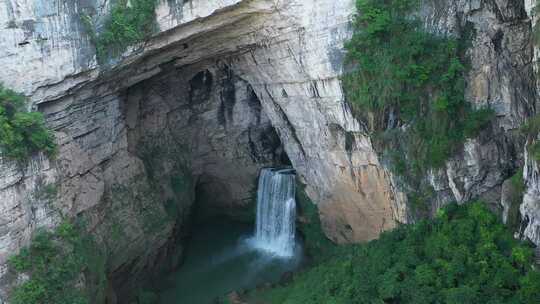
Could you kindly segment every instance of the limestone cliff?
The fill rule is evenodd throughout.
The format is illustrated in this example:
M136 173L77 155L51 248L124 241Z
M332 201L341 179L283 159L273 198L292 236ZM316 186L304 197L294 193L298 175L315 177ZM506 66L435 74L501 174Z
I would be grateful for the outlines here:
M375 239L379 233L411 219L400 183L382 164L362 123L355 119L345 100L340 80L345 66L343 44L353 33L349 22L355 13L353 0L233 0L217 1L195 0L161 0L155 13L159 29L151 38L129 48L121 57L101 66L96 62L95 49L78 15L90 12L99 20L106 17L111 2L100 0L8 0L0 3L0 81L27 95L33 107L45 113L48 125L54 130L61 150L54 161L37 154L23 170L6 159L0 163L0 276L7 278L6 258L27 244L37 227L53 227L64 217L83 217L88 223L88 228L110 252L107 264L111 286L118 294L124 294L133 282L125 280L158 268L177 265L183 250L175 241L186 233L193 203L230 215L249 204L260 167L292 163L312 200L318 204L322 223L328 237L339 243ZM458 36L465 27L472 27L476 34L468 52L472 67L467 79L467 98L476 106L489 106L497 112L497 119L478 138L467 142L462 152L447 163L446 168L426 176L437 192L432 202L433 210L453 199L461 202L480 196L493 203L501 199L501 186L524 162L525 140L514 132L535 110L538 101L530 18L522 0L425 1L419 13L430 30ZM539 197L531 182L521 213L527 214L526 235L538 243ZM9 288L8 280L0 284L0 297L4 299ZM51 186L56 189L54 197L39 194ZM115 240L109 236L112 230L119 236Z
M531 24L522 1L448 1L444 3L425 5L423 13L428 26L436 31L458 34L468 27L472 29L474 34L467 54L470 60L471 69L467 78L466 98L476 107L488 107L496 111L496 118L492 125L476 139L466 142L463 152L448 162L445 169L435 172L429 177L438 193L437 200L454 199L461 202L480 196L495 196L486 200L496 201L499 196L501 183L523 163L523 151L524 140L515 132L524 122L529 117L535 113L536 92L532 43Z
M353 1L320 1L315 6L309 1L286 3L271 1L161 1L156 13L160 31L147 41L132 47L115 63L98 66L93 47L77 15L93 9L98 17L107 12L107 3L88 1L70 2L10 1L4 4L6 27L2 29L2 64L6 67L0 78L7 86L27 94L33 106L45 113L49 125L55 132L60 149L57 160L49 160L37 155L26 170L20 170L7 160L3 160L1 196L6 205L2 217L3 225L1 263L5 280L1 288L3 298L10 286L5 259L27 244L36 228L54 226L64 217L85 219L87 229L108 249L109 298L126 294L139 277L158 268L173 268L181 258L182 248L174 244L187 231L191 207L194 202L227 214L251 202L256 178L260 167L291 162L307 185L310 193L320 204L327 233L338 242L370 239L394 225L393 193L367 138L345 104L338 77L342 73L343 42L350 34L348 23L353 12ZM35 198L33 193L46 186L55 188L57 195L45 202ZM30 23L39 26L28 29Z

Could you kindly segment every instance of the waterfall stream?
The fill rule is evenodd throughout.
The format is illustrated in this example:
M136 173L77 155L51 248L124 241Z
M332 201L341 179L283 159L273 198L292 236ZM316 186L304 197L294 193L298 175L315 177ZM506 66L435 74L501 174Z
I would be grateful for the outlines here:
M214 219L208 222L199 223L192 236L185 253L185 260L181 268L158 285L166 286L160 293L160 304L178 303L186 303L207 304L216 303L216 297L221 297L234 290L251 289L261 284L278 282L284 273L296 270L302 261L302 246L295 238L296 203L295 198L295 171L291 169L263 169L260 174L258 183L256 225L253 233L253 226L221 219Z
M291 169L271 169L262 169L259 179L257 201L257 210L255 235L252 241L255 247L281 257L290 257L294 255L295 247L295 221L296 213L295 190L295 172Z

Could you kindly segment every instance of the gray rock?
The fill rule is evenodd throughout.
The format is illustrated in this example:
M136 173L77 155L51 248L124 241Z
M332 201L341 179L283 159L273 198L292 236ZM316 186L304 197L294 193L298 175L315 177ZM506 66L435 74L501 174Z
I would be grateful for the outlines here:
M29 96L31 106L44 111L49 126L54 129L61 152L54 162L37 155L23 171L5 159L0 164L0 276L6 277L6 259L28 243L36 227L54 227L62 216L86 218L89 230L111 253L108 263L113 289L122 296L149 270L178 264L184 248L170 245L187 233L193 204L231 215L250 206L259 168L291 161L312 200L318 205L324 230L334 242L367 241L411 218L399 181L383 166L362 124L354 118L345 100L339 78L343 72L343 42L350 37L354 0L291 0L161 1L156 12L160 31L146 42L130 47L117 61L98 67L90 41L77 15L91 10L98 22L107 15L109 1L11 0L0 3L0 52L0 82ZM472 68L467 78L467 98L478 108L488 106L498 113L495 122L477 138L467 141L463 149L442 168L425 177L437 192L432 202L433 210L453 200L461 202L482 196L500 204L502 183L523 163L524 140L515 130L534 112L537 100L535 57L531 36L530 1L457 1L427 1L419 13L429 30L441 34L459 35L468 28L476 31L469 53ZM526 162L525 173L528 189L521 209L525 236L539 244L536 164ZM44 200L31 195L47 184L57 185L57 197ZM0 284L0 298L5 297L11 284Z

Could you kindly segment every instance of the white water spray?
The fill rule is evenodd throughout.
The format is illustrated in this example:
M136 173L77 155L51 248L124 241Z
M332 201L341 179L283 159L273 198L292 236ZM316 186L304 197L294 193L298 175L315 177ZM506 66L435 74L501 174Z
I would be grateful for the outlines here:
M263 169L260 174L258 188L257 206L256 229L253 244L256 248L265 250L277 256L284 257L293 257L295 249L295 221L296 213L295 190L295 177L294 170L290 169Z

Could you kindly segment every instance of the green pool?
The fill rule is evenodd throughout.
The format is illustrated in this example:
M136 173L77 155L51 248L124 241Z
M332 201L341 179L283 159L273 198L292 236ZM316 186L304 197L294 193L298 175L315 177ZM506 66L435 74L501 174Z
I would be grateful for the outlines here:
M203 225L198 225L188 243L184 264L178 271L168 276L161 285L163 289L160 293L160 304L208 304L213 303L217 297L225 295L232 291L252 288L267 282L277 282L284 273L295 269L300 265L302 255L300 245L297 246L296 254L291 258L279 258L267 253L256 250L250 244L249 238L253 235L253 226L245 224L220 220Z

